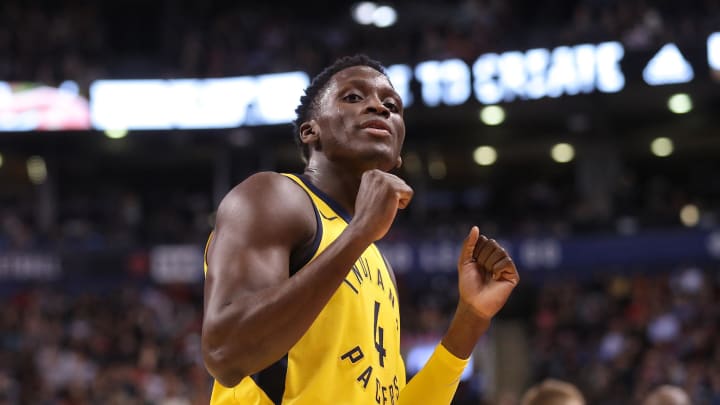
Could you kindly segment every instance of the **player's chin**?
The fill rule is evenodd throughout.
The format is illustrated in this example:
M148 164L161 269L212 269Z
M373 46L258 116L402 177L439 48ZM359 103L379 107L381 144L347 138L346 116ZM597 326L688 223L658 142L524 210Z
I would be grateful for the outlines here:
M391 171L396 168L397 164L397 155L393 154L383 153L385 154L371 154L367 156L367 159L365 159L369 169L378 169L387 172Z
M383 151L378 160L381 166L388 171L393 169L397 166L398 158L398 153L392 148L387 149Z

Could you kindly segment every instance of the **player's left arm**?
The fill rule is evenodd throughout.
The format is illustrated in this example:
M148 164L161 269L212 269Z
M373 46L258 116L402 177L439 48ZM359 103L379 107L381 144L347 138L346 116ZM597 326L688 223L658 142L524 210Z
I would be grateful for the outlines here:
M402 391L400 397L400 404L415 404L419 403L448 404L452 401L463 371L478 340L487 330L492 319L504 305L512 291L519 282L519 276L514 263L506 251L494 240L481 235L477 227L473 227L464 242L458 261L458 280L460 297L456 312L446 334L425 366L412 379Z
M489 326L492 319L504 305L512 292L519 282L519 276L516 266L506 250L499 245L494 239L489 239L479 233L479 229L474 226L465 240L458 261L458 285L460 298L454 318L443 340L442 344L447 350L460 359L467 359L472 352L478 340L485 332Z

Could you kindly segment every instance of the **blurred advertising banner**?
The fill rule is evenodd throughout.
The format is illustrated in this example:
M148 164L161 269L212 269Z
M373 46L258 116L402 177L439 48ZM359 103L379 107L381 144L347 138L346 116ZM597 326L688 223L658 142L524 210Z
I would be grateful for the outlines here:
M303 72L288 72L277 74L213 79L129 80L100 80L93 83L90 87L92 123L95 128L104 130L121 129L180 129L231 128L247 125L265 125L291 122L295 117L295 109L304 90L309 85L309 76Z
M151 248L150 255L150 273L151 277L155 282L162 283L193 283L202 281L203 277L203 251L202 247L193 245L162 245Z
M87 130L91 128L89 104L87 99L80 95L77 84L71 81L67 81L56 87L30 82L10 82L0 81L0 131L44 131L67 130Z
M708 37L707 44L707 55L708 61L710 68L711 77L716 81L720 81L720 32L715 32Z
M595 271L611 268L623 268L635 266L670 266L691 263L720 263L720 230L678 230L649 232L623 236L613 235L564 238L545 237L499 240L501 244L511 255L524 275L537 274L563 273L590 274ZM439 240L399 240L378 243L398 274L415 272L432 273L454 273L461 240L437 239Z
M421 102L425 107L454 106L478 103L484 105L595 93L620 93L630 84L634 89L688 84L696 80L696 72L705 72L709 64L710 77L720 78L720 31L710 35L705 43L685 44L681 45L670 42L651 48L627 46L617 41L579 44L482 54L473 61L454 59L420 61L417 65L399 64L387 66L387 73L406 107ZM260 75L206 79L97 80L91 84L90 93L92 124L97 129L104 130L233 128L243 126L286 124L295 119L295 109L310 79L307 73L298 71Z
M40 253L14 253L0 253L0 281L4 280L23 281L48 281L58 279L62 274L61 259L57 256L52 254Z
M209 129L290 123L295 117L295 110L311 77L301 70L259 75L204 79L97 80L87 89L78 89L76 82L66 81L55 87L29 82L0 82L0 131L86 130L92 128L102 130L124 130ZM417 101L428 107L459 106L468 103L492 104L594 93L619 93L631 82L640 83L640 76L647 87L684 84L695 81L697 72L708 72L711 78L720 81L720 31L707 36L706 43L682 45L667 43L655 49L626 48L621 42L613 41L594 44L582 44L481 54L473 62L456 59L422 61L415 65L398 64L387 67L387 72L407 108ZM89 101L80 94L89 91ZM411 90L411 83L416 83L417 90Z
M500 244L510 253L524 277L542 277L560 274L578 278L608 271L625 271L636 268L655 269L689 265L720 265L720 229L688 229L646 232L629 235L600 235L564 238L544 237L499 239ZM132 279L163 284L194 284L203 282L203 246L188 244L175 245L158 245L150 248L147 252L116 250L111 247L90 251L70 250L56 253L0 251L0 285L5 281L54 281L73 280L78 283L88 282L95 279ZM456 265L463 234L456 238L437 238L425 237L401 238L378 242L379 246L397 274L455 275Z

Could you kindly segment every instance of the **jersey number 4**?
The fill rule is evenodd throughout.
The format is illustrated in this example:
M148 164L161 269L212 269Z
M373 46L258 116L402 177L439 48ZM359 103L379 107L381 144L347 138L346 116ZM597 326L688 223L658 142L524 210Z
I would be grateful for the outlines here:
M378 325L379 314L380 308L380 302L375 301L374 310L374 337L375 347L378 352L379 356L379 363L381 367L384 367L384 359L386 356L386 350L383 345L384 329Z

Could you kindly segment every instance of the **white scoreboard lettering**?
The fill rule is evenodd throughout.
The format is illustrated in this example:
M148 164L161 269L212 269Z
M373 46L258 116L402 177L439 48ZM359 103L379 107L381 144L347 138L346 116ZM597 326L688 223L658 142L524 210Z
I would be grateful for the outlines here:
M552 61L547 73L547 95L551 97L558 97L563 94L575 95L578 91L578 76L576 73L577 68L575 62L573 50L569 47L563 46L555 49L552 53Z
M302 72L291 72L289 73L269 74L257 77L257 86L259 91L256 96L258 115L257 119L252 124L260 125L263 124L274 124L290 122L296 118L295 110L299 103L300 98L309 83L309 79L308 75Z
M623 89L625 84L625 78L619 64L624 55L624 49L620 43L616 42L607 42L598 45L596 49L597 61L597 88L602 92L610 93L619 91Z
M499 72L498 66L499 64L499 55L492 53L480 56L474 63L472 69L475 79L474 90L476 99L482 103L487 104L494 104L503 100L504 96L503 86L495 78Z
M507 102L516 99L536 99L544 97L558 97L564 94L573 95L592 92L596 89L605 92L615 92L623 89L625 80L619 64L624 54L622 46L616 42L608 42L597 45L584 44L571 47L561 46L551 51L541 48L529 50L525 52L512 51L499 54L490 53L480 56L473 65L472 69L475 81L473 87L476 99L485 104L493 104L503 101Z
M528 98L533 99L537 99L543 97L547 94L547 87L544 79L544 75L550 60L550 52L546 49L530 49L525 54L523 60L528 77L528 81L525 85L525 93ZM515 52L519 55L523 55L519 52Z
M524 60L524 55L520 52L506 52L499 56L497 61L499 80L504 91L504 98L506 99L517 96L524 97L527 75Z
M98 80L91 85L91 119L95 128L106 129L230 128L246 125L276 124L290 122L295 118L295 110L305 87L309 84L308 75L302 71L248 77L239 77L212 79L135 80Z
M599 73L596 46L591 44L581 44L573 47L577 69L578 87L579 92L584 93L590 93L594 90L596 77L598 77L598 83L600 80L598 76ZM613 61L615 67L619 63L619 59ZM602 74L608 74L604 70Z
M720 31L712 34L708 37L707 44L707 51L708 61L709 65L713 70L720 71Z
M245 122L248 103L249 105L257 91L257 83L250 78L243 77L239 78L231 78L200 80L188 80L182 79L165 82L165 90L162 94L166 99L165 103L169 108L163 115L166 124L179 128L213 128L232 127ZM149 107L146 112L151 113Z
M411 85L413 78L419 82L422 104L431 107L442 105L452 106L464 104L473 96L482 104L487 104L591 93L595 91L610 93L621 91L625 86L625 76L621 66L625 51L620 42L606 42L598 44L587 44L483 54L470 65L459 59L423 61L414 67L403 64L388 66L387 73L407 108L414 103ZM295 117L294 111L310 79L306 73L300 71L264 75L213 79L133 80L101 80L93 82L90 89L90 106L92 125L98 129L229 128L247 125L265 125L291 122ZM668 44L649 61L643 73L647 83L654 86L670 83L683 83L693 80L692 67L674 44ZM708 66L715 72L720 72L720 31L707 37ZM8 89L0 83L0 107L7 103Z
M410 83L412 79L412 69L407 65L398 64L390 66L386 69L388 76L396 91L400 96L402 100L404 108L406 108L412 105L414 101L410 87Z
M450 59L443 61L428 61L420 63L415 70L416 78L421 82L421 94L424 103L429 106L438 106L441 102L447 105L459 105L465 103L469 98L471 93L470 80L471 77L469 68L464 62L458 59Z

